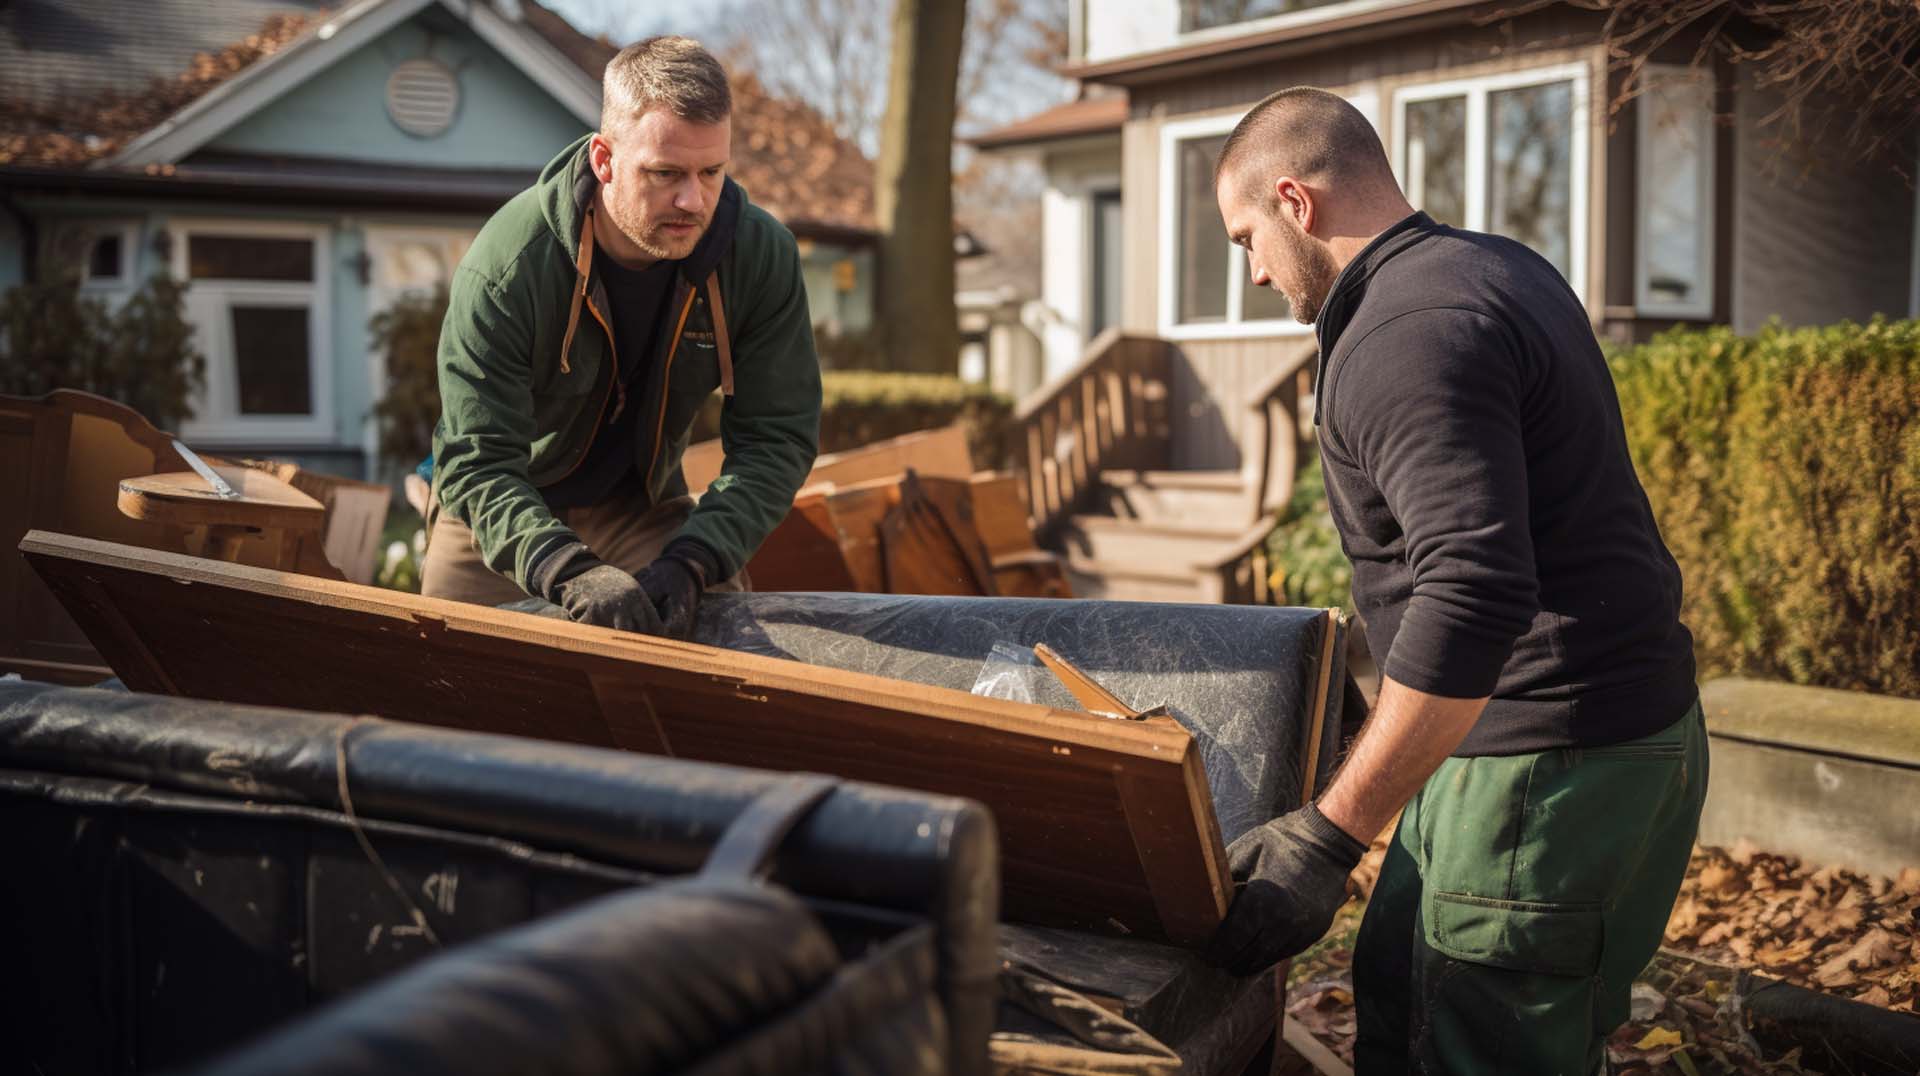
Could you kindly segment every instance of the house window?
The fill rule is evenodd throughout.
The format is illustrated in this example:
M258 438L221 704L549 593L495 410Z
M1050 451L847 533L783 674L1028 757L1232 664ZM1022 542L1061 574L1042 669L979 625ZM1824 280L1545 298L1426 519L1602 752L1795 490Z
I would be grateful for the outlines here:
M1647 80L1637 105L1637 229L1636 306L1641 315L1709 319L1713 314L1714 236L1714 89L1711 74L1677 66L1652 65L1641 76Z
M319 229L299 226L212 222L179 226L175 271L187 282L186 309L207 362L204 392L183 432L200 440L262 443L331 441L331 372L327 328L325 236Z
M1383 6L1396 1L1366 0L1180 0L1180 32L1187 33L1257 21L1272 20L1280 21L1281 17L1335 7L1361 10Z
M1587 164L1590 134L1587 119L1587 67L1568 65L1403 89L1395 95L1395 167L1410 202L1445 224L1505 235L1525 243L1557 267L1576 292L1584 297L1587 238Z
M1245 251L1227 241L1214 190L1214 165L1228 134L1241 117L1232 115L1168 123L1162 129L1162 178L1160 294L1160 332L1169 339L1292 335L1312 331L1292 318L1289 302L1278 291L1252 283ZM1353 101L1364 113L1372 111L1372 103L1362 94Z
M116 292L128 290L133 286L134 262L139 225L131 222L86 225L81 233L78 251L80 276L83 287L89 290Z

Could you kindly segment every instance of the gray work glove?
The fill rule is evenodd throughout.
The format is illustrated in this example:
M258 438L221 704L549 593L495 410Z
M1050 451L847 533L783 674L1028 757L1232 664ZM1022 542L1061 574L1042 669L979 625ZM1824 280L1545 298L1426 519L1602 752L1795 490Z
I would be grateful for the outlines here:
M592 558L591 566L554 584L548 599L564 608L573 621L639 633L657 635L663 633L663 625L654 604L638 580L630 573Z
M1346 833L1310 804L1243 834L1228 848L1228 864L1235 881L1243 884L1204 954L1207 961L1243 977L1263 970L1306 949L1323 936L1347 896L1346 879L1364 855L1368 846Z
M638 574L638 581L654 604L663 624L662 635L684 641L692 636L697 608L708 584L719 571L718 558L697 539L682 537L670 542L660 556Z

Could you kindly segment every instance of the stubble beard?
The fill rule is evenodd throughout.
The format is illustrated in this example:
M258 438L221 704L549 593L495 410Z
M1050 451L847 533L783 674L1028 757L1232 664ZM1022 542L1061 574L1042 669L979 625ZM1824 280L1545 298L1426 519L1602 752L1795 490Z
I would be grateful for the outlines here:
M678 260L688 256L704 236L708 222L676 214L662 221L651 221L645 218L643 211L636 211L630 215L625 207L610 199L606 203L607 213L618 229L648 257L660 261ZM676 237L666 232L662 225L676 221L687 221L697 224L697 230L687 237Z
M1281 294L1288 300L1293 318L1304 326L1315 323L1339 274L1339 267L1325 246L1316 242L1291 221L1281 216L1279 220L1286 256L1285 262L1290 268L1287 281L1279 281Z

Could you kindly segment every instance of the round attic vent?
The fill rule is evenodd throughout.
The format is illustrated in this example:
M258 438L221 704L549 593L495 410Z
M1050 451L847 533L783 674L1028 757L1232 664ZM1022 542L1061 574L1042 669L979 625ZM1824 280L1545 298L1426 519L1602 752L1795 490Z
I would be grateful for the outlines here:
M387 83L387 105L390 117L397 126L408 134L424 138L436 137L450 126L459 103L459 87L453 72L443 64L433 59L418 58L405 61L395 67Z

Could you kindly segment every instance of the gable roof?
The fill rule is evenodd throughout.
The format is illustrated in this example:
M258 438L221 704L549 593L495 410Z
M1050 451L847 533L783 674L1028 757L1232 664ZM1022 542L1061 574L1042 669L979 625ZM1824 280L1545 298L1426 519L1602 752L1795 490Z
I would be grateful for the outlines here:
M590 126L598 126L599 78L618 48L603 39L587 36L535 0L356 0L329 13L328 0L14 0L0 5L0 166L43 182L66 170L89 166L85 189L124 190L123 176L229 192L250 190L318 197L331 189L366 199L411 183L424 189L456 179L444 168L410 181L398 166L359 166L355 176L342 178L338 162L307 160L224 162L202 151L189 166L179 161L307 78L435 2L447 7ZM757 202L797 231L868 233L874 228L872 163L810 106L773 95L749 72L731 76L735 102L733 174ZM502 172L451 186L482 202L526 183Z
M71 104L104 93L127 95L146 93L154 80L182 77L207 61L221 67L220 54L236 44L237 29L253 35L282 22L303 26L308 18L321 15L340 0L223 0L219 3L181 3L164 0L12 0L0 4L0 95L10 106Z
M1068 139L1119 133L1128 115L1128 98L1123 92L1088 97L1058 105L969 139L976 148L983 150L1001 150Z
M599 87L560 51L485 0L360 0L318 23L287 44L206 93L162 123L129 143L107 163L121 168L173 164L252 115L284 93L407 20L431 4L439 3L454 11L480 36L590 128L598 125Z

